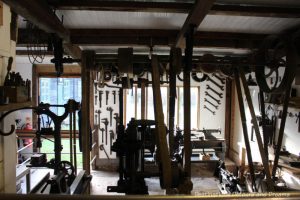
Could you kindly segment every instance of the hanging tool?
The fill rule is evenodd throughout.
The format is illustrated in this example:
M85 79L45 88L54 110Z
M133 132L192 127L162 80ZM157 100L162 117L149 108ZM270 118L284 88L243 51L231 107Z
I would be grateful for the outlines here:
M213 115L215 115L215 111L213 111L206 106L204 104L204 109L206 109L210 111Z
M219 80L224 86L225 82L224 78L222 78L219 76L215 74L213 76Z
M108 122L107 118L103 118L102 121L102 122L105 126L105 145L107 145L107 128Z
M223 94L218 92L211 87L209 86L211 85L206 85L206 89L209 90L210 90L215 93L215 94L219 96L220 99L223 98Z
M225 86L221 85L214 80L210 77L209 76L207 80L209 81L219 88L223 91L224 91L224 87Z
M106 92L106 105L108 105L109 93L109 91L108 90L104 91Z
M112 151L111 146L112 148L112 143L115 137L114 136L114 131L112 130L109 131L110 135L110 155L112 155Z
M205 98L204 97L204 101L208 103L213 106L216 110L218 109L218 105L215 105L211 102Z
M112 91L113 96L114 104L116 104L116 91Z
M206 91L205 90L205 95L208 96L214 100L220 105L221 104L220 100L217 99L211 95Z
M103 91L99 91L99 99L100 109L102 106L102 97Z
M101 112L100 108L99 110L96 110L96 112L98 115L98 125L100 128L101 117L100 116Z
M94 99L95 97L94 102L95 106L97 106L97 100L98 96L96 94L95 96Z
M102 152L103 150L105 154L108 159L110 159L108 154L105 149L103 144L100 145L100 149Z
M104 143L104 133L105 129L104 128L100 128L100 129L102 136L102 143Z
M109 121L110 124L110 128L112 125L112 120L113 108L111 107L107 107L107 111L111 112L110 113L110 123Z
M118 113L114 113L114 118L116 122L116 134L118 131L118 126L120 118L119 119Z

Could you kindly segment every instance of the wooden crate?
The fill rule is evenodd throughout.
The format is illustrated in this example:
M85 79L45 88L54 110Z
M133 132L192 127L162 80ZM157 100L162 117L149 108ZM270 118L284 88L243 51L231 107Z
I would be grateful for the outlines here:
M25 102L29 100L28 88L24 86L16 86L18 87L12 86L1 86L0 89L4 91L4 95L8 97L9 97L9 102L12 103L20 103Z

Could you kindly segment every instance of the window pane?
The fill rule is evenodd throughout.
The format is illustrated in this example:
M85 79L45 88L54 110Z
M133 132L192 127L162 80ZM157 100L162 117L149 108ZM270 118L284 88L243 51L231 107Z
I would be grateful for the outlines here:
M191 125L191 129L196 128L197 128L198 124L198 98L199 92L197 87L191 87ZM179 126L182 130L184 127L184 96L183 87L178 87L178 93L177 100L179 101L178 105L176 101L176 105L179 106L175 108L175 120L178 119L177 126ZM180 114L179 115L179 116L176 115Z
M131 119L131 118L135 118L135 92L134 87L133 89L127 90L126 91L126 126L127 124Z
M196 128L194 129L198 128L198 122L197 124L198 120L198 91L199 91L197 87L192 87L191 90L191 129Z
M40 93L40 102L47 103L54 105L58 104L61 105L66 104L69 99L74 99L79 102L81 102L81 79L79 78L41 78L39 79ZM65 109L60 107L51 107L50 110L58 115L62 115L64 113ZM68 130L69 128L69 117L67 117L62 123L62 130ZM44 122L44 126L48 120L47 116L42 116L42 122L41 126L43 126L43 122Z
M148 105L147 114L147 119L152 120L154 120L155 119L153 103L153 92L152 87L149 87L147 88L148 92L147 107ZM164 123L167 124L167 112L168 104L167 87L162 87L160 88L161 94L162 102L164 117Z

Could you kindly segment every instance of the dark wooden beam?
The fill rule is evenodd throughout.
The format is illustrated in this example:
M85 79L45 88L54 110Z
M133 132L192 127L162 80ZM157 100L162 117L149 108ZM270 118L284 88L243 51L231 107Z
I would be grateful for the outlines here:
M70 39L72 44L83 46L116 45L137 45L150 46L150 44L154 45L165 46L170 46L175 43L176 35L177 37L178 31L176 30L166 30L144 29L71 29L70 31L71 35ZM194 47L212 47L229 48L250 49L254 49L258 47L262 40L268 35L262 34L232 33L224 32L207 32L199 31L195 33L194 40ZM19 29L18 42L18 46L25 46L28 42L28 33L23 29ZM42 37L45 43L48 37L47 34L42 34ZM77 49L74 54L79 54L79 48L75 48Z
M10 6L11 9L15 12L31 22L46 32L51 33L55 33L66 41L69 41L69 35L70 37L69 31L65 28L64 27L61 22L50 7L49 6L45 0L24 0L20 1L16 0L3 0L3 2Z
M176 40L175 41L175 47L185 48L184 39L184 37L188 30L189 30L190 26L193 26L196 30L197 28L203 20L213 5L213 3L216 1L214 0L197 0L195 3L195 4L189 13L180 31L177 36Z
M109 1L87 0L84 1L80 0L48 0L48 3L52 6L57 9L66 10L86 10L109 11L123 11L146 12L159 12L182 13L188 13L191 9L193 5L192 3L182 2L148 2L126 1ZM300 8L296 7L280 7L270 6L248 5L234 5L218 4L214 4L212 8L209 13L211 15L222 15L245 16L267 17L290 18L300 18Z
M70 39L70 34L69 30L65 28L50 6L49 6L45 0L24 0L20 1L16 0L4 0L5 3L10 6L13 11L31 22L42 30L48 33L54 33L64 40L64 47L67 53L73 57L73 58L77 59L81 58L81 52L80 48L73 45L69 43ZM46 35L43 40L47 41L49 35ZM24 34L20 36L24 38Z

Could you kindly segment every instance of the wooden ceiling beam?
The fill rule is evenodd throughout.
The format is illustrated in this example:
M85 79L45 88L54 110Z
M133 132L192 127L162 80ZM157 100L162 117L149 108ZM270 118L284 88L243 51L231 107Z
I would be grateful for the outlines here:
M22 16L38 27L46 32L51 33L55 33L64 40L68 42L69 41L69 37L70 35L68 30L66 29L50 7L45 0L21 0L23 1L15 0L3 0L3 2L7 4L13 11Z
M70 41L70 34L69 30L65 28L50 6L49 6L45 0L24 0L20 1L16 0L3 0L3 2L10 6L11 9L16 13L22 16L38 27L42 30L48 33L56 33L59 37L63 39L65 51L71 56L76 59L80 59L81 57L80 48L73 45L69 43Z
M196 1L193 7L189 13L181 29L178 34L174 44L176 44L173 46L183 48L185 47L185 35L191 26L195 26L194 27L196 31L198 27L208 13L215 1L216 0L196 0Z
M78 0L48 0L48 3L52 6L57 9L66 10L86 10L109 11L118 11L141 12L156 12L179 13L188 13L192 9L193 5L192 3L182 2L155 2L119 1L114 1L84 0L86 1ZM246 5L224 4L219 4L215 3L208 14L211 15L221 15L244 16L266 17L285 18L300 18L300 7L282 7L255 5L256 4Z
M176 30L167 30L145 29L70 29L70 40L74 45L85 46L113 45L118 45L139 46L137 45L150 46L150 44L156 46L171 46L175 41L178 31ZM195 43L195 47L209 47L232 48L248 49L257 48L261 41L268 35L262 34L232 33L226 32L209 32L199 31L195 33L194 39ZM25 46L28 42L26 39L26 30L23 29L19 29L18 40L18 46ZM45 42L47 42L47 34L42 37L45 38ZM81 53L77 53L78 55Z

